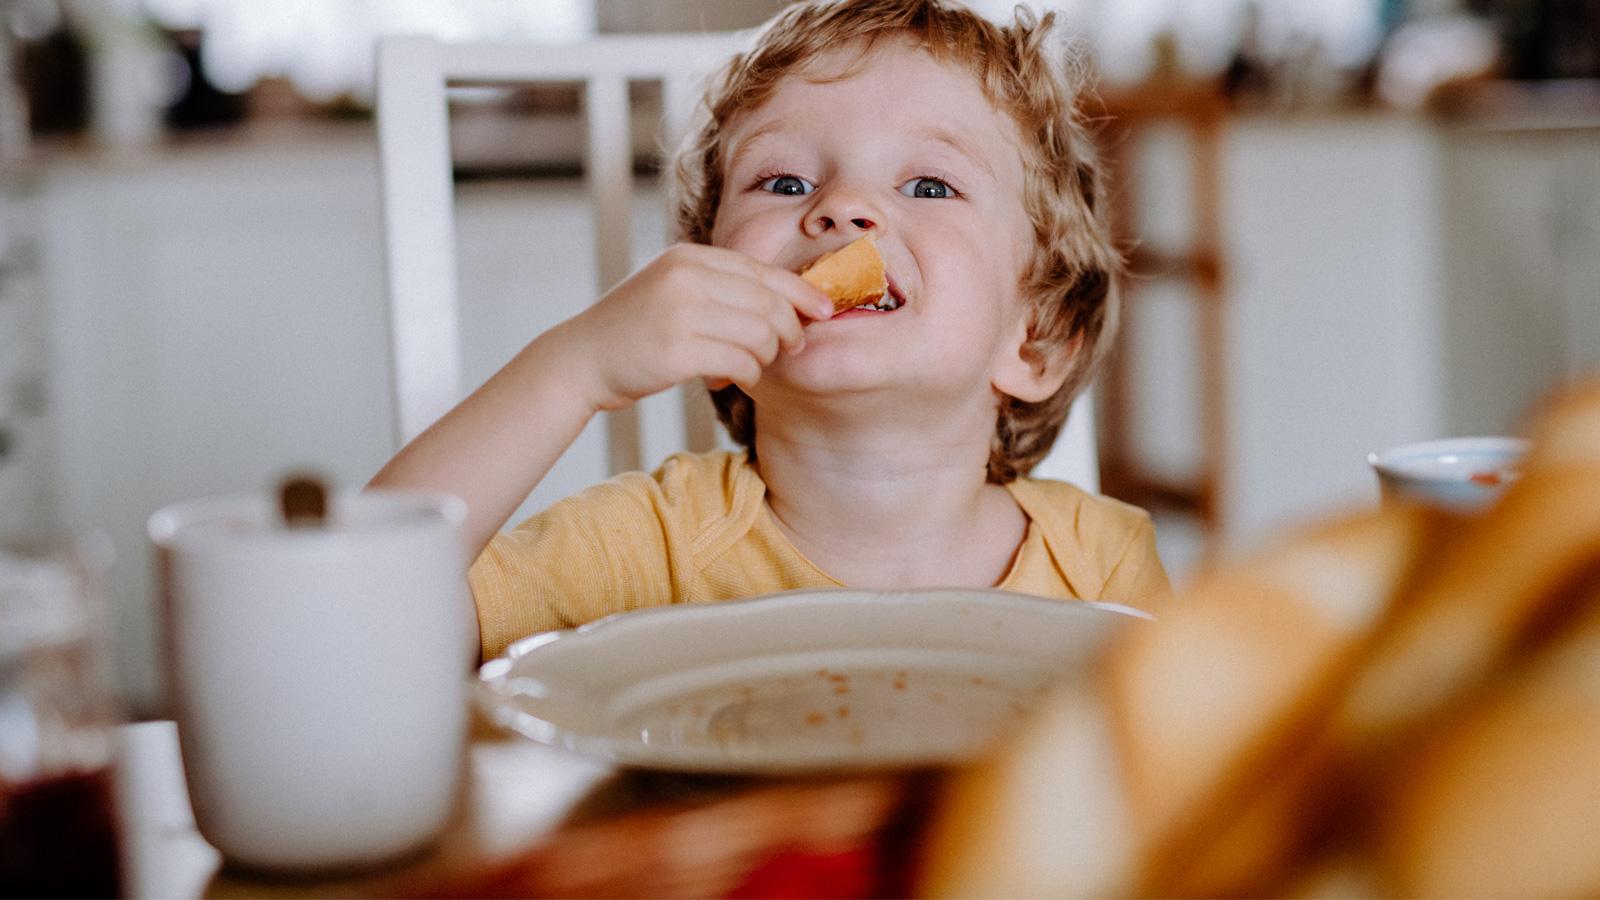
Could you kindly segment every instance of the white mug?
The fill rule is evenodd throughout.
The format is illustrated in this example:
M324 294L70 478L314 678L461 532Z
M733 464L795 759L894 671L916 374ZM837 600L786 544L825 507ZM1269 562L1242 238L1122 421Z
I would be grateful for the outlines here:
M371 866L420 850L438 836L458 806L463 781L470 679L476 644L460 534L466 507L447 495L381 491L334 495L325 526L288 529L267 494L197 500L162 509L149 519L149 536L157 551L169 696L199 830L232 864L262 870L308 871Z

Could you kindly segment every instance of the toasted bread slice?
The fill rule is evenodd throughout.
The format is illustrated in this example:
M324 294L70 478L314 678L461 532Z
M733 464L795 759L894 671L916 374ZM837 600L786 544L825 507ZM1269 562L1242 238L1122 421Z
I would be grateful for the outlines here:
M1600 682L1600 583L1591 578L1587 585L1568 597L1583 613L1531 658L1496 674L1474 702L1456 708L1443 725L1387 761L1398 769L1373 796L1381 797L1385 808L1373 817L1378 831L1379 857L1393 880L1384 893L1403 896L1594 896L1600 889L1600 831L1593 827L1593 812L1600 790Z
M801 277L827 294L833 300L835 312L842 312L859 305L879 302L888 290L883 262L870 236L864 236L841 248L823 255L801 273Z
M1600 795L1600 508L1600 383L1599 379L1564 389L1534 422L1525 473L1493 508L1469 517L1398 504L1293 535L1279 547L1198 578L1156 624L1126 629L1098 662L1094 678L1062 686L1037 718L985 762L957 773L936 812L920 888L930 896L1281 896L1301 890L1340 896L1600 896L1600 832L1591 823Z

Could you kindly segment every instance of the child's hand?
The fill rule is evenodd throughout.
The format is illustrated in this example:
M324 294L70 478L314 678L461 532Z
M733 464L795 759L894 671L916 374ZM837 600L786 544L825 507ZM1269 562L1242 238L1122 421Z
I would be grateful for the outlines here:
M758 261L734 250L697 244L677 244L604 295L594 306L565 324L569 334L583 350L578 356L593 375L594 402L597 409L618 409L644 397L696 378L704 378L713 389L732 383L752 386L780 352L797 352L804 346L803 321L830 318L834 308L827 296L791 272Z

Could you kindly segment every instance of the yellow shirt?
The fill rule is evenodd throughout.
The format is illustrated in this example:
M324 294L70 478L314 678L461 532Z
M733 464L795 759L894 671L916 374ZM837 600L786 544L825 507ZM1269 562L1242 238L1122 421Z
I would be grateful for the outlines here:
M470 569L469 580L478 611L482 658L494 658L512 642L529 634L578 625L614 613L651 606L728 600L785 590L844 586L804 557L778 528L764 502L766 486L743 453L674 454L653 474L627 473L568 498L493 539ZM1007 486L1029 521L1024 540L999 588L1038 596L1109 601L1156 611L1171 597L1171 587L1157 556L1151 519L1144 511L1058 481L1022 479Z

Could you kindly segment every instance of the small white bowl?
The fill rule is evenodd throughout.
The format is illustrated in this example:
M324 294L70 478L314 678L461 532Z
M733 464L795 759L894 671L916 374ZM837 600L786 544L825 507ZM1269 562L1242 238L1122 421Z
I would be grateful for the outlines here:
M1368 455L1368 462L1376 472L1384 501L1403 500L1428 504L1460 511L1479 510L1494 502L1519 475L1519 466L1528 449L1527 440L1507 437L1458 437L1410 443Z

